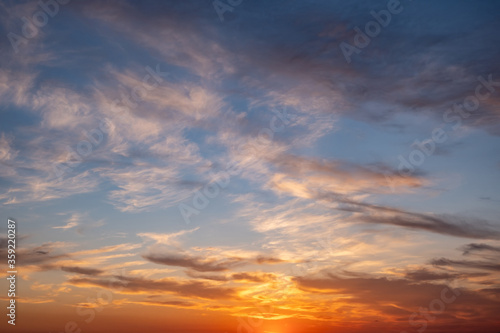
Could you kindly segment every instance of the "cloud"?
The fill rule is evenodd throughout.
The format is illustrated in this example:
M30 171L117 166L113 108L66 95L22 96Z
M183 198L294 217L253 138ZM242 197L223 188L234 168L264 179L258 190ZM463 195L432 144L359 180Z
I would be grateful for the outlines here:
M182 230L178 232L174 233L167 234L163 233L142 233L136 234L140 237L153 240L158 244L169 244L167 245L177 244L176 240L175 239L183 235L197 231L200 228L198 227L193 229L187 230Z
M51 243L45 243L39 246L32 247L28 248L22 248L16 252L17 261L20 266L26 266L33 265L37 266L41 269L54 269L52 263L57 260L70 258L67 253L61 253L57 250L67 247L67 243L61 242L53 242Z
M62 266L61 269L63 271L71 273L74 273L86 275L98 275L104 272L103 270L97 269L89 268L74 266L75 267Z
M274 281L276 279L276 275L272 273L252 272L244 272L234 273L230 275L220 275L199 273L195 271L186 271L187 275L193 278L224 282L235 281L243 281L255 283L265 283Z
M140 228L130 235L142 237L142 244L119 244L94 249L88 244L71 252L67 243L19 247L19 260L26 270L53 270L52 275L80 274L67 282L82 287L123 285L125 292L233 301L241 291L243 299L216 305L230 313L254 301L276 305L280 313L262 313L264 319L298 318L359 324L367 321L370 329L384 331L375 320L407 324L408 315L439 297L445 279L478 291L464 289L460 299L442 318L459 323L476 322L498 315L497 261L485 260L499 253L496 244L466 244L463 254L481 256L478 260L435 259L433 268L418 268L421 260L442 256L448 246L457 247L459 240L441 236L477 239L500 239L498 223L475 218L416 211L433 191L429 173L418 172L406 177L385 163L397 155L394 151L441 122L446 108L474 92L477 76L490 74L498 81L499 35L498 6L492 2L425 5L414 2L365 48L347 65L338 44L354 38L353 26L362 26L380 3L361 1L354 5L345 1L286 2L253 1L235 9L221 25L210 1L198 5L187 1L106 2L91 0L73 3L26 45L22 56L13 55L7 38L0 39L0 111L6 115L0 135L0 201L11 209L35 213L51 199L50 207L73 205L76 194L95 193L94 199L125 213L162 210L183 201L212 179L210 172L224 169L229 161L238 162L242 170L210 205L214 212L223 210L231 227L214 222L214 235L243 235L247 243L219 239L219 248L203 247L205 239L186 252L178 245L185 235L204 238L198 229L158 233ZM92 152L59 179L53 178L53 163L68 163L68 147L76 151L83 140L95 142L85 134L98 128L103 119L110 125L98 144L92 144ZM491 96L464 124L496 135L500 134L499 98ZM39 7L35 2L11 7L0 3L2 32L19 31L22 17L30 18ZM305 263L308 275L294 279L295 284L286 289L287 301L275 297L285 285L277 280L292 263ZM259 144L261 131L269 129L277 108L294 115L267 145ZM85 218L76 214L53 229L72 230L83 224ZM162 300L141 303L160 306L193 307L189 300ZM145 88L142 81L151 71L162 71L158 86ZM330 266L341 272L350 267L360 274L312 276ZM111 277L110 269L132 266L131 277ZM408 264L409 270L394 269L402 278L380 277L397 265ZM438 198L429 206L447 210L448 199ZM135 258L137 248L153 244L143 258ZM472 207L460 194L454 207ZM465 168L464 179L484 173ZM440 160L448 167L455 165L452 155ZM453 269L482 270L478 273L460 273ZM480 130L477 143L490 139ZM232 212L233 206L248 204L240 211ZM258 265L276 273L257 272ZM119 213L111 224L124 221ZM176 209L165 212L175 220ZM80 24L64 26L68 19ZM192 280L176 277L185 273Z
M145 300L141 301L129 302L132 304L138 304L150 306L164 306L168 307L185 308L191 308L197 306L197 304L192 302L175 300L169 301L158 301Z
M499 301L491 298L484 293L463 288L456 290L444 284L437 284L424 282L416 283L412 280L400 279L390 279L386 277L374 277L370 276L356 277L345 277L325 272L325 275L297 277L293 279L299 289L309 293L325 294L339 299L344 304L349 304L356 307L356 313L377 313L383 316L388 316L397 321L408 322L409 315L419 307L427 307L433 299L438 299L444 296L449 299L454 297L456 301L446 305L446 317L459 321L462 316L467 312L467 318L464 322L471 320L483 320L491 322L495 309L500 305ZM432 325L446 325L447 319L442 317L437 318L436 322ZM391 304L403 311L396 313L387 308L387 304Z
M407 272L404 277L410 280L421 281L446 280L451 280L456 278L460 275L442 272L433 272L426 269L421 269L419 270Z
M143 258L149 261L159 264L171 266L185 267L198 272L222 272L246 265L255 264L261 265L270 264L276 264L288 262L285 260L271 256L265 255L258 255L255 257L248 257L232 256L227 253L223 253L220 257L204 257L196 256L178 251L165 250L157 248L151 248L150 253L143 255Z
M490 252L495 253L499 253L500 251L500 247L486 244L471 243L464 246L463 247L463 255L467 255L481 253L486 252L486 253Z
M338 14L349 8L343 3L320 4L313 25L305 25L304 17L311 16L312 6L302 5L299 14L281 3L271 9L268 5L255 4L265 15L256 17L241 12L238 28L221 31L217 25L206 24L215 14L210 6L199 6L193 11L188 4L166 4L158 6L154 13L136 4L104 4L94 1L71 5L82 20L100 21L106 28L89 32L96 40L111 41L118 31L130 42L127 50L144 50L155 59L161 59L162 72L169 72L158 87L146 92L136 106L120 109L113 101L125 91L128 95L142 83L146 66L156 67L127 52L126 65L114 61L114 52L102 59L97 67L91 63L65 62L57 68L71 69L76 63L85 69L85 82L94 86L86 89L67 88L67 78L45 80L48 69L33 71L35 63L51 68L68 53L55 52L30 62L15 71L6 71L0 79L0 94L5 100L27 108L41 119L30 131L40 126L39 136L53 135L65 142L74 142L76 129L92 130L103 117L111 121L113 127L91 158L114 166L95 169L95 165L86 165L83 169L93 169L89 176L95 186L69 191L76 183L60 184L68 190L64 193L29 196L31 188L14 186L19 195L5 194L5 200L10 203L53 199L96 190L98 184L110 182L117 187L108 191L111 202L121 211L144 211L168 207L189 196L197 187L180 186L191 178L184 173L185 166L207 167L211 163L199 152L202 145L222 144L228 153L216 159L225 161L229 157L241 161L243 157L232 149L236 143L245 142L263 126L255 118L262 118L260 112L281 105L297 113L297 120L287 128L282 138L276 133L272 151L255 154L263 160L242 176L271 185L278 191L307 195L311 185L322 185L340 193L366 191L374 193L386 192L384 168L341 161L322 161L297 157L292 152L295 147L307 147L334 130L339 116L356 118L371 123L386 122L401 113L443 112L434 111L471 91L475 86L476 73L498 73L486 60L480 69L457 58L458 53L471 60L477 55L492 60L495 52L479 52L496 45L498 37L485 27L470 29L466 39L479 50L464 50L456 41L455 35L446 29L439 40L450 46L450 50L436 47L438 38L425 32L387 27L388 34L377 39L381 46L397 41L406 47L390 52L385 48L364 50L360 62L347 66L338 46L341 40L352 37L349 27L359 20L358 15ZM417 177L402 177L387 167L387 173L398 191L403 192L422 187L423 180ZM116 167L139 148L147 156L166 156L161 163L137 163L121 168ZM33 168L41 161L54 161L55 154L47 153L27 163ZM207 139L196 142L185 132L208 131ZM78 54L84 46L71 42L63 51ZM272 22L277 34L268 34L267 15L280 17ZM289 172L279 171L276 177L269 177L272 166L293 169ZM392 60L388 68L381 69L379 63L387 57ZM29 182L44 184L45 178L38 174ZM484 116L492 115L495 103L489 102ZM226 96L241 98L242 103L229 104ZM30 4L21 11L27 13L37 7ZM307 178L301 182L294 179L293 174ZM85 47L91 60L97 55ZM276 156L283 156L286 165L280 164ZM250 19L263 24L242 24ZM409 42L409 36L418 41L417 46ZM22 174L13 179L23 184ZM244 106L241 112L234 110L239 104ZM417 68L417 75L407 68ZM499 122L494 116L490 124ZM369 5L362 6L369 13ZM286 32L287 39L278 32ZM299 167L294 169L293 159Z
M59 226L53 227L51 228L58 229L70 229L75 227L79 225L81 221L82 217L82 215L77 213L73 213L69 219L67 220L67 224L63 226Z
M409 189L422 187L427 183L418 176L407 177L398 175L396 171L382 165L373 165L365 166L339 161L328 161L285 154L281 154L272 161L280 172L272 174L268 186L279 194L283 193L294 197L326 203L335 210L352 213L352 217L345 220L378 224L392 225L458 237L484 239L500 239L500 231L495 225L483 220L446 215L415 213L400 209L367 203L362 200L373 194L389 192L390 188L387 182L387 178L391 178L392 188L399 188L399 192L403 193ZM279 219L275 218L273 224L279 223Z
M98 279L94 278L73 278L67 281L68 284L78 286L99 286L105 288L119 288L121 292L130 293L143 293L152 294L161 293L176 294L185 297L192 297L216 300L233 299L237 299L237 290L233 288L221 287L198 281L182 281L172 278L168 278L156 280L121 276L114 276L115 279L109 278Z
M11 146L9 141L5 135L5 133L2 133L0 137L0 161L2 162L10 160L12 158L14 158L17 153L17 152L12 150Z
M397 213L365 215L359 218L361 221L371 223L383 224L399 226L419 230L423 230L445 235L465 238L488 239L500 239L500 230L480 219L468 219L447 215L440 215L426 214L407 212L395 212Z
M19 182L0 195L0 200L4 199L4 204L11 204L11 205L37 201L45 201L67 197L76 194L86 193L94 191L98 185L98 180L88 171L60 180L51 176L46 177L30 176L21 177L18 175L14 176L19 178Z
M435 259L431 260L430 264L437 266L451 266L467 268L483 270L492 271L500 271L500 264L490 262L482 261L455 260L452 260L444 258Z
M186 254L174 253L155 253L149 254L143 256L145 259L158 264L173 266L185 267L201 272L217 272L226 271L239 266L246 264L245 260L241 258L230 258L219 260L211 258L204 258L192 256Z
M286 192L299 197L312 198L316 192L332 192L344 195L349 194L370 193L388 193L392 191L403 192L408 192L412 189L424 186L427 182L416 175L404 176L384 165L360 165L340 160L324 160L287 154L283 154L273 159L273 164L280 170L271 181L271 186L279 192Z
M141 244L134 244L128 243L109 246L95 249L91 249L76 251L69 251L78 244L63 242L48 242L41 245L25 245L16 251L16 262L22 269L23 278L27 279L30 274L45 271L60 271L93 276L123 268L131 265L136 266L144 264L144 261L133 261L119 262L110 265L106 263L114 259L130 257L136 255L133 253L120 253L120 251L126 251L138 248ZM5 240L5 247L0 246L0 250L0 254L7 256L6 239ZM23 239L27 236L17 235L17 239ZM101 255L101 253L118 252L107 255ZM100 268L91 268L91 266L99 266ZM0 237L0 245L4 243Z
M166 167L167 168L151 167L133 167L120 170L102 170L102 174L116 183L119 189L110 192L109 197L115 204L118 209L125 212L132 211L145 211L154 207L167 207L186 199L192 191L184 189L177 191L172 191L170 184L175 183L179 180L177 172L174 169Z
M28 304L42 304L55 302L55 300L50 298L44 297L22 297L16 296L16 300L19 302L22 302ZM5 297L5 298L1 298L9 302L10 298Z
M190 277L198 279L203 279L215 281L225 281L223 282L230 281L229 275L228 277L227 275L211 274L199 273L199 272L191 270L189 270L184 273Z
M92 114L92 104L89 97L66 88L53 87L49 90L45 88L40 89L37 94L33 96L32 102L32 108L40 113L42 118L41 122L41 126L48 129L52 129L70 131L74 131L82 127L96 126Z
M122 244L112 245L101 247L101 248L85 250L77 251L73 252L72 255L79 256L86 256L105 253L119 251L127 251L136 249L142 246L140 245L142 244L124 243Z
M319 200L323 200L327 202L337 204L336 210L358 213L352 220L368 223L399 226L412 229L423 230L440 234L458 237L482 239L500 239L500 231L496 226L482 219L464 218L448 215L444 215L416 213L396 208L366 203L347 198L348 197L334 193L319 193L314 197Z
M277 264L282 263L287 261L285 260L270 256L266 256L260 255L254 260L259 264Z
M489 276L489 273L470 273L468 274L464 273L458 274L460 273L439 272L431 271L425 268L421 268L421 269L410 271L405 274L405 278L409 280L418 281L427 281L446 280L465 279L475 277L482 277Z
M239 273L235 273L231 275L232 279L236 280L240 280L259 283L269 282L275 280L276 276L275 274L269 273L258 273L246 272L243 272Z

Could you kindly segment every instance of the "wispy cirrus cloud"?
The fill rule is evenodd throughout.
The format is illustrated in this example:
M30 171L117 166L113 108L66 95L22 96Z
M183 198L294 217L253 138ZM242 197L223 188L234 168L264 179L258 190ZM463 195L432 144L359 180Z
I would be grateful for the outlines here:
M178 244L177 240L175 239L186 234L192 233L200 229L199 228L199 227L193 229L187 230L182 230L178 232L168 234L158 233L142 233L136 234L140 237L153 240L158 244L163 244L167 245Z
M463 255L471 255L483 253L485 253L483 252L495 254L499 252L500 252L500 247L487 244L479 243L472 243L466 245L462 247L463 251Z
M77 213L73 213L69 219L68 218L67 223L66 225L53 227L51 228L58 229L65 229L63 230L70 229L76 227L81 223L83 215Z

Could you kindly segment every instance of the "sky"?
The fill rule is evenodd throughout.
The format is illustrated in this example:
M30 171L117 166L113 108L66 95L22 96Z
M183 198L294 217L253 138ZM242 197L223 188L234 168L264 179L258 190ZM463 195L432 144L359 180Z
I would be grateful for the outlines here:
M71 0L14 1L0 0L0 257L2 332L79 332L292 333L422 332L496 333L500 331L500 65L500 5L498 1L427 0L351 1L245 0L123 1ZM9 296L8 231L15 220L15 297ZM7 311L15 299L15 322Z

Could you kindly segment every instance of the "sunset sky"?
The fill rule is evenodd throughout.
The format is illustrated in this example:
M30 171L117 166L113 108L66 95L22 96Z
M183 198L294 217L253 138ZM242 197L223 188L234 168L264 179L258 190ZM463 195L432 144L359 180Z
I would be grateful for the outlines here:
M500 325L500 1L417 0L351 1L329 0L202 0L134 1L60 0L24 1L0 0L0 281L1 331L23 333L60 332L296 333L357 332L422 333L499 333ZM8 324L7 219L16 220L16 326Z

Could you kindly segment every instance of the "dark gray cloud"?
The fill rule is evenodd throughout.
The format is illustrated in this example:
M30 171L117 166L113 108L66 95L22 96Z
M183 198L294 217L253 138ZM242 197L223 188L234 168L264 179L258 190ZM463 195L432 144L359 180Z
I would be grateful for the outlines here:
M424 281L447 280L452 280L465 278L476 277L482 277L489 276L491 273L471 273L467 274L463 273L459 273L441 272L431 271L425 268L421 268L421 269L410 271L405 274L405 278L409 280L418 281Z
M61 266L61 270L66 272L73 273L81 274L86 275L98 275L104 272L103 270L90 268L81 267L75 266L71 267L67 266Z
M53 243L46 243L36 247L30 248L22 248L17 251L18 265L33 265L38 266L42 269L55 269L51 263L59 259L69 258L69 255L64 253L57 253Z
M492 271L500 271L500 264L486 261L480 261L458 260L453 260L444 258L435 259L431 260L430 264L437 266L452 266L466 268L483 270Z
M457 324L465 324L485 320L485 326L493 324L496 313L500 304L499 300L491 297L491 291L487 292L469 290L464 288L455 291L445 284L440 284L423 282L417 283L413 280L366 276L362 277L345 277L325 272L321 275L298 277L293 279L299 289L312 293L340 296L346 296L343 301L354 304L364 304L373 310L375 309L387 315L399 315L395 320L407 323L412 310L416 311L420 307L428 307L433 300L445 297L454 300L446 304L446 317L441 316L433 323L433 327L440 328L445 331L450 331L443 328L450 318ZM401 309L409 309L408 313L400 310L397 314L392 307L387 308L387 304L391 304Z
M279 264L287 261L271 256L260 255L255 258L242 258L236 257L220 259L199 257L181 253L171 252L156 252L143 255L143 258L149 261L159 264L171 266L185 267L200 272L221 272L230 270L237 267L252 264Z
M215 286L204 282L196 281L181 281L171 278L156 280L122 276L114 276L114 278L110 277L104 278L72 278L67 282L74 285L83 285L88 284L112 289L119 288L125 292L136 293L170 293L185 297L195 297L207 299L237 299L237 290L233 288Z
M487 253L500 253L500 247L498 246L494 246L486 244L471 243L466 245L462 248L463 252L463 255L466 255L480 253L486 252Z
M231 258L220 260L191 256L186 254L172 253L154 253L152 254L148 254L143 256L145 259L158 264L173 266L185 267L201 272L217 272L226 271L232 268L246 264L245 260L241 258Z

